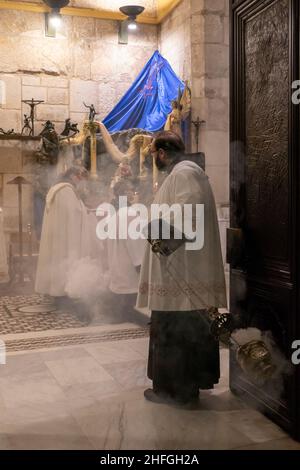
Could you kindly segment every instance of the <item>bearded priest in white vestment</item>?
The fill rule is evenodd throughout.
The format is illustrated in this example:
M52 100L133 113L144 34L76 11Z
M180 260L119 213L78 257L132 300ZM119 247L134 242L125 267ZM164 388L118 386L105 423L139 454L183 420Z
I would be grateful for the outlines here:
M166 170L169 174L156 195L154 204L178 205L182 208L186 203L192 206L192 222L195 227L196 204L204 205L204 244L202 249L187 250L187 244L183 240L163 241L160 253L154 253L149 242L142 264L137 307L152 310L148 367L148 376L153 382L153 389L145 390L145 398L154 402L171 401L187 403L198 399L199 389L211 389L218 383L220 375L219 352L219 344L211 335L206 313L209 307L227 307L225 280L216 208L214 198L208 178L203 170L195 163L184 160L185 147L181 137L170 131L160 133L152 143L151 152L159 169ZM168 254L168 245L174 248Z
M88 174L86 170L80 167L71 167L62 176L59 183L54 185L49 191L46 198L46 204L43 223L35 287L36 292L54 297L58 299L66 297L69 293L66 289L73 269L77 266L79 261L83 260L91 254L91 250L96 246L92 239L93 238L91 219L85 206L76 192L76 187ZM96 233L94 233L94 237L96 240Z

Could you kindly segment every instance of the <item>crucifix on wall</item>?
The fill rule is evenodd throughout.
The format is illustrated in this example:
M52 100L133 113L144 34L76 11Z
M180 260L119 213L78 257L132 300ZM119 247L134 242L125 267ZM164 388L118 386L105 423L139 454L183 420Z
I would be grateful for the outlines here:
M45 102L42 100L34 100L34 98L30 99L32 100L22 100L22 102L29 105L30 107L30 114L28 120L28 124L30 120L31 130L29 135L34 136L34 128L35 114L35 110L36 106ZM27 126L28 129L28 125L27 125Z
M195 130L195 134L196 148L197 154L199 151L199 135L201 126L207 121L205 121L200 119L199 115L197 118L197 119L192 121L193 126L194 124Z

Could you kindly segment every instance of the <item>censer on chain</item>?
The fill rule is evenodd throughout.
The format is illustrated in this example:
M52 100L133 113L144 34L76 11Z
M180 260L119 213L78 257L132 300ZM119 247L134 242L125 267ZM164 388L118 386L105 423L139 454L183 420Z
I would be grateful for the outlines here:
M235 329L232 315L230 313L216 314L216 309L211 309L208 313L212 321L210 328L211 333L215 338L215 339L223 342L231 347L236 349L236 358L239 365L246 375L259 384L262 385L274 377L278 367L274 364L272 354L263 340L252 340L242 345L237 342L232 335Z
M274 364L272 354L263 340L251 340L243 345L239 344L232 335L237 329L232 314L228 313L219 314L218 309L207 306L207 314L210 325L210 331L212 335L217 341L221 341L226 344L232 349L236 349L236 358L239 365L246 375L259 385L263 385L275 376L278 367ZM176 230L171 226L173 238L166 240L161 237L154 239L148 236L148 241L152 247L152 251L156 256L160 256L168 257L172 254L184 243L193 241L184 237L174 237ZM159 219L159 233L162 234L162 221ZM174 279L173 274L169 270L169 273Z

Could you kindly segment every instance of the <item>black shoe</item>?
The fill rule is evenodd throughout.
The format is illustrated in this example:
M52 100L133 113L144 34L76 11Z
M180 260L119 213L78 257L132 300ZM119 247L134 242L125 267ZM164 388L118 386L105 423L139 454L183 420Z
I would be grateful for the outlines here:
M162 395L155 392L153 391L155 390L148 388L150 389L145 390L144 392L144 396L147 400L152 402L155 403L163 404L170 403L171 400L166 395Z
M166 394L157 393L152 389L148 389L144 391L144 397L149 401L160 404L167 404L172 405L177 407L181 407L189 409L194 409L198 407L199 403L199 396L195 396L191 398L187 399L180 398L178 397L174 398Z
M179 398L174 401L174 402L176 405L178 407L189 410L198 409L199 407L199 396L195 397L196 396L187 399Z

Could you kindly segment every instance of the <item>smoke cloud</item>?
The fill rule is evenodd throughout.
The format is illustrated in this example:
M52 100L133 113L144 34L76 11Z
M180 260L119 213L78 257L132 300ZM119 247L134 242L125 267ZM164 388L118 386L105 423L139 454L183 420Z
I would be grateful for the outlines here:
M285 382L287 376L291 375L293 371L293 367L280 350L276 344L272 334L270 331L263 332L256 328L250 328L246 329L240 329L232 333L233 340L242 346L252 341L262 341L270 352L272 363L275 367L272 377L261 382L256 382L255 385L258 386L264 397L266 402L272 402L272 407L278 409L282 404ZM259 410L263 410L268 408L261 403L256 405ZM246 376L246 379L255 382L252 378L243 371L243 375Z
M86 257L73 264L72 269L69 270L65 291L68 296L73 299L79 299L87 303L95 301L101 293L105 292L108 288L109 278L108 272L104 273L101 268L98 260Z

